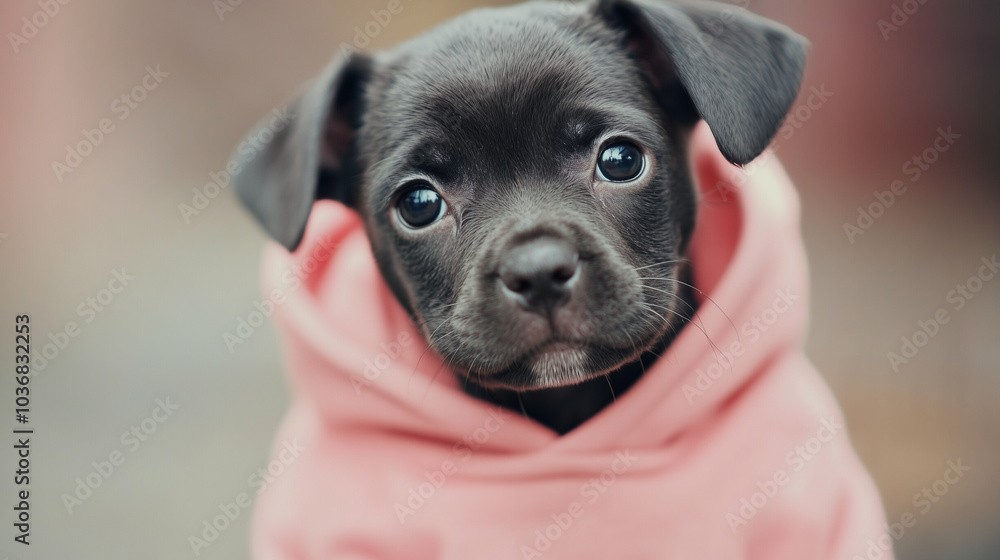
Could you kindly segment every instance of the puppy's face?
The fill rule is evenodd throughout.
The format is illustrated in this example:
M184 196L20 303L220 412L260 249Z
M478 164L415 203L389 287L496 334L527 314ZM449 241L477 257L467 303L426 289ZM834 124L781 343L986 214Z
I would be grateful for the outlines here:
M433 347L457 370L481 385L524 389L574 384L618 367L652 345L685 313L676 296L681 250L693 222L694 196L684 165L683 140L675 122L657 102L640 65L625 48L621 35L606 28L588 29L575 25L558 6L540 5L531 12L496 10L471 14L387 57L373 78L365 100L366 118L358 137L362 181L360 206L380 268L399 298L410 308Z
M766 146L796 93L801 72L801 45L791 32L763 20L723 18L715 11L684 10L655 3L610 1L591 4L536 3L512 8L472 12L394 51L371 58L356 56L331 68L298 104L300 111L319 113L316 133L305 123L274 144L316 143L314 162L288 169L289 154L278 153L261 173L292 173L308 184L310 165L319 168L319 182L305 193L268 194L266 184L236 187L273 233L293 248L301 234L302 210L317 196L341 199L361 213L379 266L390 287L419 324L430 344L455 370L486 387L533 389L578 383L618 368L652 346L689 313L678 296L685 244L694 225L695 197L686 165L685 136L699 116L708 120L724 154L736 163L746 163ZM706 33L709 24L723 25L723 35Z

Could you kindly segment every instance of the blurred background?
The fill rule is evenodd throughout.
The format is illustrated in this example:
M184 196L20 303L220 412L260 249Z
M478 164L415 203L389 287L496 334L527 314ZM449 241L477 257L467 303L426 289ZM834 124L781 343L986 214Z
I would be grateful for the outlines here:
M368 24L369 50L392 46L484 1L409 0L387 24L369 25L386 0L269 2L229 0L43 2L24 0L0 6L0 28L7 39L0 51L0 142L0 320L4 333L16 313L30 312L35 348L53 342L32 380L32 526L30 554L12 544L11 510L1 517L0 558L153 559L194 558L189 538L248 486L248 478L266 465L271 438L289 402L277 340L269 323L231 353L222 338L258 301L258 266L264 235L228 192L196 200L248 126L282 102ZM1000 248L1000 143L999 4L988 0L842 0L836 1L740 0L739 5L792 26L813 42L802 95L775 147L803 197L803 228L812 266L813 320L807 351L840 397L856 447L882 492L890 522L910 511L917 521L896 544L899 559L1000 559L1000 280L969 281ZM250 512L246 509L198 555L220 560L248 557ZM942 307L951 317L907 363L893 367L888 357ZM912 501L958 460L972 469L926 512ZM5 438L0 492L5 509L15 489L7 473L15 459ZM13 378L0 375L0 418L13 417ZM77 503L65 501L88 476L101 484ZM897 179L908 188L881 211L876 205ZM941 129L954 134L946 152L931 150ZM66 149L89 138L93 148L75 159ZM13 357L13 336L0 336L0 357ZM115 456L123 458L108 477L100 473ZM966 284L972 299L949 293Z

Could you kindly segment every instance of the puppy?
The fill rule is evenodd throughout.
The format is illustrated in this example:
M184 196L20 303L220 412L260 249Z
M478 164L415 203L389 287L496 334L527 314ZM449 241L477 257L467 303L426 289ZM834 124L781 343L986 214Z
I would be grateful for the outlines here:
M699 120L706 120L723 155L736 166L749 163L767 147L799 90L807 42L786 27L729 6L707 3L675 5L652 0L601 0L577 4L534 2L510 8L478 10L439 27L394 51L337 57L294 103L292 122L260 153L244 160L234 183L239 196L273 237L292 251L300 242L314 199L334 199L360 214L382 277L435 351L460 378L469 394L519 411L561 433L569 432L627 390L695 313L685 252L694 227L697 200L687 163L688 134Z
M672 5L654 0L590 0L577 4L542 2L469 13L391 51L340 56L297 98L291 122L258 154L244 158L234 184L244 202L283 248L269 244L263 261L265 292L283 297L274 307L296 396L276 439L273 464L283 465L256 505L254 557L270 560L353 558L405 559L680 558L779 560L891 557L891 543L877 491L851 447L836 401L801 349L807 320L808 278L794 189L776 162L761 156L798 92L806 48L804 39L781 26L723 4ZM428 382L424 392L410 390L415 378ZM735 169L757 158L751 173Z

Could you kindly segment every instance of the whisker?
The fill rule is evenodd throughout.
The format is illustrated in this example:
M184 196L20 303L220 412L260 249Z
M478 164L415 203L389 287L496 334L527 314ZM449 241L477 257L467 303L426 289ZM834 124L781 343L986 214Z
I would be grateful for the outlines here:
M675 282L688 287L694 290L703 296L720 310L731 325L739 340L739 330L726 311L720 306L707 294L698 288L690 284L674 278L659 278L645 277L639 279L644 280L658 280L671 282Z
M690 320L691 319L675 311L663 306L648 303L644 301L643 305L652 306L662 309L679 317L689 322L701 331L705 336L713 350L713 354L716 360L720 360L720 355L724 356L724 353L711 338L707 332L707 330L697 323Z
M688 320L692 322L696 321L700 321L701 323L702 330L707 330L705 326L704 321L696 308L684 300L683 298L677 297L677 293L657 288L653 286L645 285L644 287L672 296L674 301L683 304L692 312L692 316Z
M435 329L427 338L427 344L425 348L419 357L411 373L411 377L416 371L419 366L419 364L423 357L431 347L433 343L433 339L434 335L439 330L446 324L448 324L448 321L442 321Z
M638 353L637 359L640 365L642 372L644 378L646 374L645 366L642 360L642 356L643 352L640 352L638 346L629 333L625 330L625 335L628 337L629 341L632 346L634 352ZM656 325L650 320L641 316L639 317L648 322L652 327L656 328ZM612 387L612 395L614 399L614 393ZM668 323L668 327L673 328Z
M606 373L604 376L611 392L613 402L616 402L616 396L612 385L610 379L610 375ZM641 364L641 359L640 362Z
M641 302L639 306L657 315L666 326L672 331L675 337L679 334L674 327L673 322L670 321L664 318L660 315L651 307L654 305L647 302ZM675 315L679 316L683 320L687 322L688 318L675 311L665 307L657 305L656 307L670 312ZM650 324L657 328L656 324L651 322Z
M640 302L639 306L654 314L661 319L662 323L666 325L674 332L674 336L677 336L677 331L673 329L671 322L665 318L652 308L650 303L645 302ZM682 315L662 306L657 306L678 316L686 320L687 318Z
M640 307L641 307L659 316L663 322L672 333L675 338L679 334L670 320L668 321L653 310L647 302L640 302ZM641 316L639 317L656 330L658 330L660 326L647 317Z
M443 360L441 364L437 369L431 379L428 383L426 388L420 400L422 404L423 400L424 401L429 393L430 388L432 387L437 377L440 373L442 369L444 369L446 365Z
M419 366L419 364L423 357L430 349L435 344L439 345L444 341L459 334L456 328L442 335L437 340L429 339L427 346L421 354L409 376L407 382L407 391L409 391L412 380ZM435 329L435 334L444 324L443 322L442 325ZM434 377L438 375L440 368L439 368ZM442 359L442 363L446 363L446 360Z
M531 418L527 412L522 399L521 392L519 391L515 391L516 396L517 396L520 408L523 416L527 418Z
M684 258L680 259L677 259L660 262L640 267L633 269L637 271L657 266L669 264L678 263L683 263L690 262L690 259Z

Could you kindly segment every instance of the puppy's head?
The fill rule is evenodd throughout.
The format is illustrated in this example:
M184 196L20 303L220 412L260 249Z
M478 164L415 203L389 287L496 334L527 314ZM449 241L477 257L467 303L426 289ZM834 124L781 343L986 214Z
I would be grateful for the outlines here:
M736 164L747 164L767 146L798 91L806 43L788 29L728 5L677 6L650 0L606 0L578 4L546 2L472 12L385 54L340 56L309 86L295 104L293 121L260 153L246 160L235 184L239 194L272 235L291 250L299 243L310 208L315 198L334 198L356 209L363 218L377 262L390 288L419 324L431 345L455 370L483 386L528 389L579 383L622 366L663 338L689 311L678 298L685 246L694 225L696 199L686 166L685 141L693 124L706 119L724 156Z

